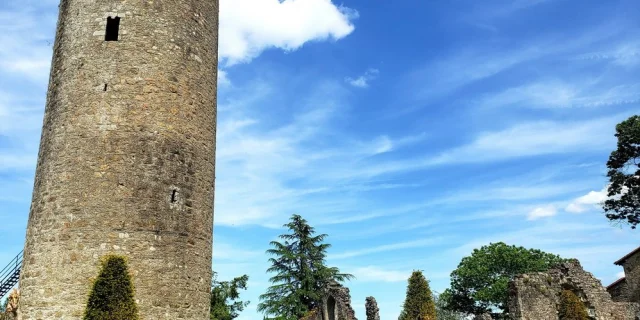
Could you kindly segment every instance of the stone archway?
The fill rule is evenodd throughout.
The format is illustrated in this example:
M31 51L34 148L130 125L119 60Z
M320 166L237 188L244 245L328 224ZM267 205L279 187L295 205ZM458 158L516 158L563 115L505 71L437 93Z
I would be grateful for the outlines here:
M327 300L327 305L326 303L327 309L328 319L326 320L336 320L336 300L331 296L329 296Z

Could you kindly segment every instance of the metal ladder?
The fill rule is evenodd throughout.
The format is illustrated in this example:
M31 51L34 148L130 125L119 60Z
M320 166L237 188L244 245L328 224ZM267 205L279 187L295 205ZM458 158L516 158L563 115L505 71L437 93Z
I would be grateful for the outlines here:
M19 281L20 273L22 265L23 257L23 251L22 251L14 258L9 263L9 264L0 271L0 300L11 291Z

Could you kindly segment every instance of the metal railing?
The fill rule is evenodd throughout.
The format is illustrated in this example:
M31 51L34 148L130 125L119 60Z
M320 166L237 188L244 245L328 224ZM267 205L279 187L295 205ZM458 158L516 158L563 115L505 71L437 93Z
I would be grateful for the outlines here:
M12 261L0 271L0 299L10 292L13 287L18 283L23 259L23 251L21 251L16 257L11 260Z

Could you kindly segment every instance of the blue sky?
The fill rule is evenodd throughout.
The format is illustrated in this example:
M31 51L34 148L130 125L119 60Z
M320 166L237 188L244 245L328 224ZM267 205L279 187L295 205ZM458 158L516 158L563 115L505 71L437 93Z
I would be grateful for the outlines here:
M294 212L302 215L333 244L327 261L358 278L348 283L357 315L363 319L365 296L376 296L383 320L396 319L405 296L406 280L413 269L423 270L435 292L446 289L450 272L473 249L497 240L577 258L606 285L616 279L622 270L611 263L639 245L639 232L610 224L595 204L604 199L606 160L615 146L614 125L640 110L640 23L637 18L640 2L633 0L587 1L580 0L392 1L348 0L339 3L328 0L221 0L220 59L214 253L214 268L223 280L244 274L250 275L249 290L242 295L252 303L239 319L261 319L254 309L268 284L267 244L286 230L280 228ZM0 265L12 258L23 245L41 129L58 0L25 0L0 2L0 166Z

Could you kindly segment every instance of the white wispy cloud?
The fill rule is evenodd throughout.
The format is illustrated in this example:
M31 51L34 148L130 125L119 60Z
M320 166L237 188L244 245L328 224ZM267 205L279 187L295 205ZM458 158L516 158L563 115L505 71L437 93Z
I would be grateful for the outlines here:
M336 5L329 0L221 0L220 5L220 57L226 66L247 62L258 56L264 50L270 48L278 48L288 51L296 50L308 42L330 39L338 40L348 36L355 28L352 21L358 17L357 11L346 7Z
M573 108L604 107L627 104L640 103L640 95L638 91L640 84L631 84L627 83L610 85L601 79L572 79L572 81L552 80L542 80L516 87L510 88L494 94L489 94L480 100L479 106L483 108L514 107L519 108Z
M410 270L401 271L395 270L390 270L382 268L375 266L368 266L364 267L360 267L351 269L345 269L347 273L354 274L359 282L405 282L409 278L411 274Z
M436 158L431 160L434 163L458 163L492 161L520 157L550 154L560 154L578 151L601 150L611 147L615 140L613 133L616 124L623 116L616 116L584 121L542 121L524 122L502 130L482 133L471 143L453 150L445 152Z
M382 245L366 248L364 249L354 250L336 254L331 254L327 257L330 259L341 259L350 258L377 253L385 252L403 249L424 247L436 245L443 243L445 239L444 237L435 237L433 238L416 240Z
M346 77L345 80L346 82L355 87L361 88L365 88L369 86L369 84L372 80L376 79L379 73L379 70L371 68L370 68L362 75L356 78Z
M218 75L218 83L217 81L218 86L223 87L230 86L231 84L231 82L229 78L228 77L228 73L224 70L218 70L217 77Z
M608 61L622 67L636 67L640 62L640 42L635 39L631 39L619 43L602 50L593 51L577 55L575 59L579 60Z
M572 213L582 213L594 209L608 198L607 193L608 186L599 191L591 191L585 195L577 198L570 203L570 204L566 206L565 211Z
M528 220L536 220L542 218L549 217L553 216L557 214L557 209L555 206L551 205L545 205L547 206L538 207L532 210L528 215Z

